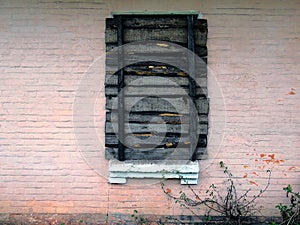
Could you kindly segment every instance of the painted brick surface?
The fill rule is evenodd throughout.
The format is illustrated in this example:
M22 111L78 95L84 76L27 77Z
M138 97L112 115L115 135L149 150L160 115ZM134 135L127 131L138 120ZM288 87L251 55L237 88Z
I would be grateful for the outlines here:
M135 209L142 213L167 215L187 213L164 196L157 181L147 180L134 180L125 185L112 185L107 183L108 162L104 158L104 97L100 90L87 89L96 93L95 108L91 114L95 117L94 126L99 143L94 144L89 142L90 138L88 133L81 133L79 141L86 140L87 146L98 146L84 155L78 145L78 134L74 130L74 101L84 77L97 64L96 74L100 74L99 86L104 88L104 40L105 18L109 16L111 11L131 11L135 10L162 11L199 10L208 21L208 52L210 112L210 138L208 148L208 159L200 161L200 184L194 188L205 191L211 183L221 184L224 177L223 173L218 167L218 163L221 159L229 166L242 184L240 188L258 190L266 183L266 169L272 169L271 186L260 201L264 207L263 214L271 216L277 215L274 206L281 201L286 201L282 187L290 184L300 192L300 169L299 165L300 137L300 78L299 74L300 40L300 3L296 1L226 1L216 0L207 2L201 1L188 1L184 4L180 1L89 1L4 1L0 2L0 196L0 213L96 213L107 215L122 213L129 214ZM179 185L177 180L167 182L174 193L187 188ZM85 124L85 117L77 122Z

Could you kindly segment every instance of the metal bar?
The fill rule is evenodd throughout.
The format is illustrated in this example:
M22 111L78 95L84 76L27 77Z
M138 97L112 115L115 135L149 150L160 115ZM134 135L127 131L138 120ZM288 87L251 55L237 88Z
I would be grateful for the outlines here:
M195 102L196 94L195 71L195 61L194 54L192 54L188 53L189 83L189 95L190 99L189 104L190 102L189 118L189 124L190 146L190 160L195 162L196 158L196 149L198 140L197 133L197 118L198 114L196 108ZM194 38L193 27L194 19L193 15L189 15L187 16L188 28L188 49L192 52L194 52Z
M125 138L124 137L124 125L125 121L124 118L124 92L122 91L124 87L124 77L123 64L124 66L123 59L123 46L122 48L123 42L123 31L122 16L118 16L117 18L118 26L117 32L118 48L118 136L119 134L118 141L118 158L121 162L125 160L125 154L124 147L125 149L124 142Z

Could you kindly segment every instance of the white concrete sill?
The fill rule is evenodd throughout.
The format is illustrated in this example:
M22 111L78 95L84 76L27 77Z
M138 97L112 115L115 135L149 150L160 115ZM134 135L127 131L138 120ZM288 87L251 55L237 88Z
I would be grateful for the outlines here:
M138 178L140 179L145 178L168 179L180 179L182 184L197 184L198 180L199 168L198 161L193 162L191 161L170 160L156 161L144 161L140 160L124 161L119 161L115 159L111 159L109 163L109 183L116 184L125 184L128 177L129 178Z

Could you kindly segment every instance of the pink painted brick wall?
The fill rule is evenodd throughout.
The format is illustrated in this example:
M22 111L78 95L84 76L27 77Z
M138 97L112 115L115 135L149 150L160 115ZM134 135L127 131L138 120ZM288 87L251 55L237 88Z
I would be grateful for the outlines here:
M259 190L266 181L266 169L273 169L271 185L261 202L264 207L264 215L276 215L275 204L286 200L282 188L290 183L300 192L300 105L300 61L300 2L291 0L283 1L238 1L234 0L192 1L122 1L118 0L85 2L67 1L11 1L5 0L0 3L0 184L0 213L132 213L135 208L146 214L176 214L185 212L164 196L158 183L144 185L144 180L132 181L125 185L112 185L107 183L107 162L104 158L104 102L103 93L99 94L96 102L95 117L96 132L100 140L99 150L90 161L96 167L96 171L91 168L80 151L74 130L73 115L74 100L82 78L89 70L95 61L105 54L104 46L105 18L109 16L111 11L131 11L135 10L162 11L199 10L208 21L209 34L208 39L209 93L211 106L210 117L210 137L208 149L208 159L200 162L201 171L198 189L203 191L212 183L220 184L224 176L217 163L222 160L229 166L242 184L241 188ZM102 77L98 86L104 85L104 61L100 58L98 71ZM187 188L179 185L177 181L168 182L173 191Z

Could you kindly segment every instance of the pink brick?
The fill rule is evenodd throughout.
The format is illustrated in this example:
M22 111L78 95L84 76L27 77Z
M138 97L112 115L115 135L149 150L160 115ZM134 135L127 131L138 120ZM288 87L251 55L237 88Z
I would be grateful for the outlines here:
M291 1L268 0L259 2L230 1L198 2L191 0L184 3L178 0L174 1L100 1L99 3L35 2L13 2L3 1L0 11L0 140L0 213L98 213L105 214L122 213L131 214L135 208L141 213L154 214L184 214L189 213L165 197L159 185L138 185L144 181L136 181L122 186L107 184L107 162L101 153L97 154L93 161L102 171L95 171L83 158L77 144L73 121L73 102L82 79L94 60L105 54L104 34L105 30L105 19L113 11L164 11L199 10L208 21L209 34L208 39L208 67L214 72L209 75L209 93L211 108L211 140L208 147L208 159L200 162L200 174L199 185L194 189L204 192L211 183L221 185L225 175L217 165L222 159L232 170L244 190L250 188L257 190L265 184L266 178L265 170L272 169L271 186L261 199L264 215L278 215L275 205L286 200L282 187L292 184L295 190L300 191L299 155L300 147L300 98L299 74L300 30L299 2ZM105 98L100 94L96 100L95 119L95 128L100 141L104 142ZM219 132L224 119L221 106L224 102L226 117L223 142L213 136ZM187 187L180 186L177 181L167 181L172 193L177 193L181 190L187 191ZM104 85L104 62L99 62L102 78L99 86ZM224 99L218 99L218 86ZM88 135L82 134L82 138L89 139ZM258 186L254 185L250 181L256 182Z

